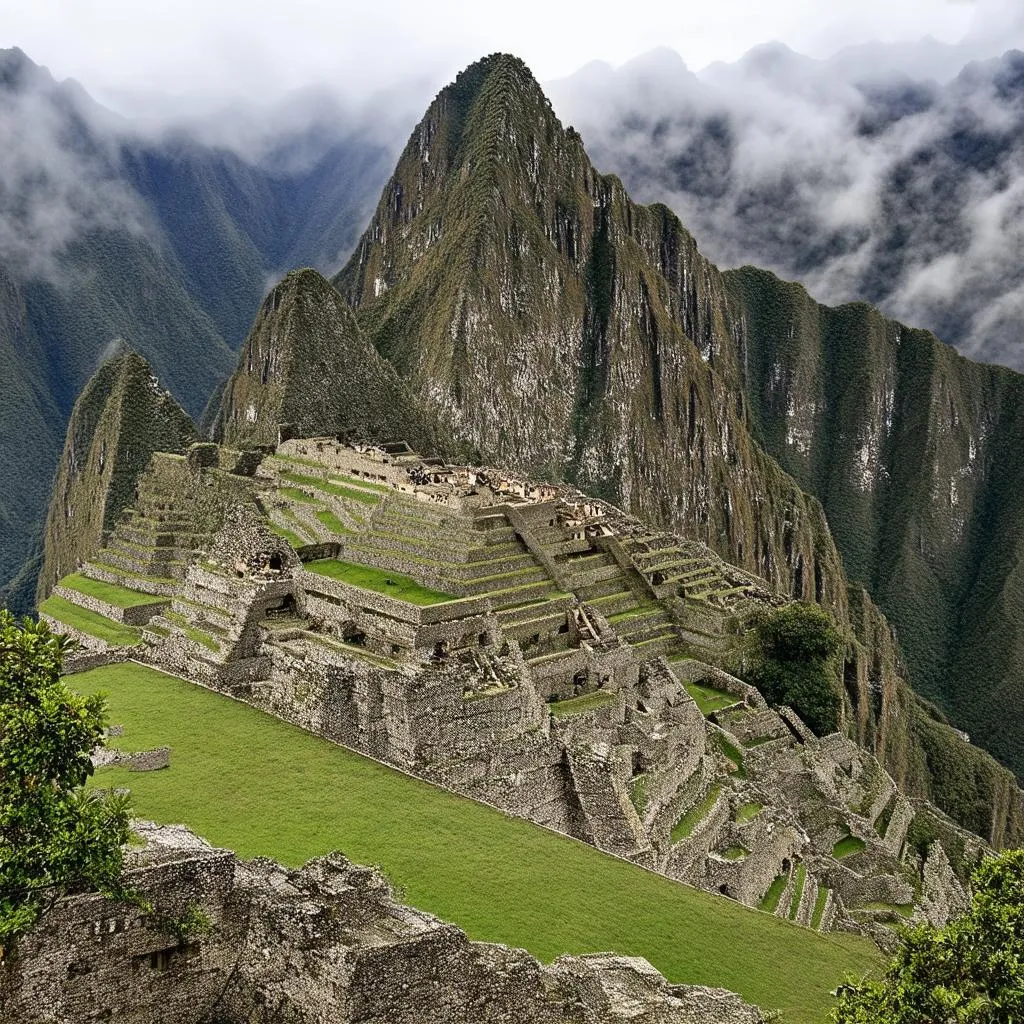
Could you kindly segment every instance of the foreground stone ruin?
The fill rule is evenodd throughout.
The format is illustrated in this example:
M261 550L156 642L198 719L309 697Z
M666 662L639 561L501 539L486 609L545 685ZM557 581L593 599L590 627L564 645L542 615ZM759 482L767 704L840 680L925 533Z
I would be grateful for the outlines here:
M761 1024L761 1011L724 990L670 985L646 960L610 955L564 956L545 967L524 951L469 940L460 929L396 902L385 879L372 869L354 866L338 854L313 860L299 871L290 871L267 859L241 863L228 851L214 849L184 828L135 824L146 845L132 851L126 881L151 908L87 895L58 902L0 967L0 1023L5 1024L90 1024L102 1020L127 1024L411 1024L613 1024L619 1020L652 1024Z
M942 922L967 899L940 842L922 856L905 841L916 813L956 844L959 858L984 846L932 808L911 804L872 754L840 734L816 738L789 708L769 708L757 691L732 674L744 630L754 612L783 603L763 581L724 563L704 545L649 530L614 507L569 488L537 484L491 469L447 466L422 458L402 444L372 447L308 438L286 441L271 453L241 453L203 443L182 456L158 454L140 480L135 502L81 574L149 598L130 610L140 642L120 652L84 632L78 635L97 658L131 656L193 680L449 789L549 827L669 876L814 928L862 930L887 944L892 925L909 917ZM57 592L67 600L124 624L126 610L85 593L66 580Z

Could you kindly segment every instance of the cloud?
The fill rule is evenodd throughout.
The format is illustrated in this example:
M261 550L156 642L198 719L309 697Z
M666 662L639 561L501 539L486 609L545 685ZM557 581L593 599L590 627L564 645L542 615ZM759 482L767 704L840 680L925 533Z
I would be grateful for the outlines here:
M1024 369L1024 340L1018 316L1024 302L1024 268L1017 256L1024 246L1024 55L1011 52L998 59L970 64L950 81L918 80L876 62L868 69L847 52L827 61L811 60L775 44L757 48L735 64L711 66L697 77L660 57L603 75L596 93L581 76L554 84L553 99L559 114L576 124L598 166L620 174L639 199L665 201L677 211L710 257L724 267L753 263L805 282L816 297L831 304L864 298L909 323L929 328L971 356Z
M60 279L57 258L75 238L93 230L114 229L143 232L145 212L118 177L116 144L105 126L100 124L87 100L74 85L60 86L17 52L0 53L0 257L17 277Z

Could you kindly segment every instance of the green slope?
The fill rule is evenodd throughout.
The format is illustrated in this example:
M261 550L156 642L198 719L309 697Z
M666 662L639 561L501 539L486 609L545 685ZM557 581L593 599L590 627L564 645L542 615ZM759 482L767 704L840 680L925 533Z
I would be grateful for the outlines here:
M294 865L337 847L356 862L380 865L412 904L461 925L472 938L524 947L545 961L565 952L612 951L646 957L673 981L725 986L764 1006L782 1008L790 1024L822 1022L834 987L846 974L876 967L878 956L867 941L849 936L826 937L673 882L548 831L432 787L202 688L130 663L71 677L82 692L106 691L112 720L126 727L118 743L132 750L167 744L172 748L172 768L153 774L101 771L95 784L131 786L137 813L164 822L185 822L213 843L234 849L242 856L268 855Z

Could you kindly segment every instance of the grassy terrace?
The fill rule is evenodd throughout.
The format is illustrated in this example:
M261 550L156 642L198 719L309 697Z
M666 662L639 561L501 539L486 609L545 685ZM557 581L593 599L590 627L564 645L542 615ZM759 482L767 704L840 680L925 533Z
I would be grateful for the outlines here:
M116 607L127 608L166 601L166 598L138 592L115 584L90 578L75 572L59 581L61 586L98 599Z
M330 482L321 478L290 472L280 474L281 479L289 482L306 486L325 494L341 497L369 505L375 505L379 503L382 497L378 494L362 490L355 486L347 486Z
M865 848L865 842L858 837L851 835L847 835L839 840L834 846L832 856L837 859L842 859L860 852Z
M413 604L425 606L456 600L456 596L433 590L423 586L408 576L367 566L330 559L322 559L309 562L304 565L307 570L350 585L384 594Z
M97 613L80 607L54 594L45 600L39 607L39 611L65 625L76 629L116 646L129 646L138 643L142 637L140 629L122 624Z
M676 822L671 831L671 839L673 843L678 842L688 837L693 831L696 826L710 811L718 799L722 788L720 784L714 784L704 798L692 807Z
M164 822L185 822L213 843L236 850L242 856L269 855L294 866L337 847L358 864L380 864L406 893L406 900L464 928L472 938L525 947L546 962L563 953L608 950L646 957L674 982L725 986L764 1006L783 1009L788 1024L822 1024L831 1001L828 994L848 973L877 968L878 958L871 944L850 934L825 937L674 882L527 823L427 785L222 696L140 666L126 663L79 675L70 680L81 692L106 691L112 720L125 724L124 749L143 749L166 743L174 750L170 770L143 775L118 768L99 771L93 784L132 787L137 813Z
M616 701L617 694L605 691L596 691L581 696L549 704L552 717L560 718L591 711Z
M706 716L739 702L739 698L702 683L686 682L684 687L697 704L701 712Z

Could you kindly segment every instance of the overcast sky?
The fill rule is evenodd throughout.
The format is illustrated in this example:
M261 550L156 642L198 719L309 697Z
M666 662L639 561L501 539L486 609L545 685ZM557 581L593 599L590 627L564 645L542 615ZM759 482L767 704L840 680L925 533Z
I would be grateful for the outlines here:
M617 65L657 46L674 47L694 71L716 60L732 61L757 43L778 39L806 55L824 57L847 45L870 41L914 41L926 36L953 43L973 33L993 55L1024 37L1023 0L701 0L512 0L502 3L447 0L213 0L0 0L0 46L19 46L58 78L75 77L100 101L133 115L175 101L219 104L243 96L263 101L308 84L333 84L356 96L413 76L441 85L458 69L483 54L501 49L523 56L540 80L560 77L595 59Z

